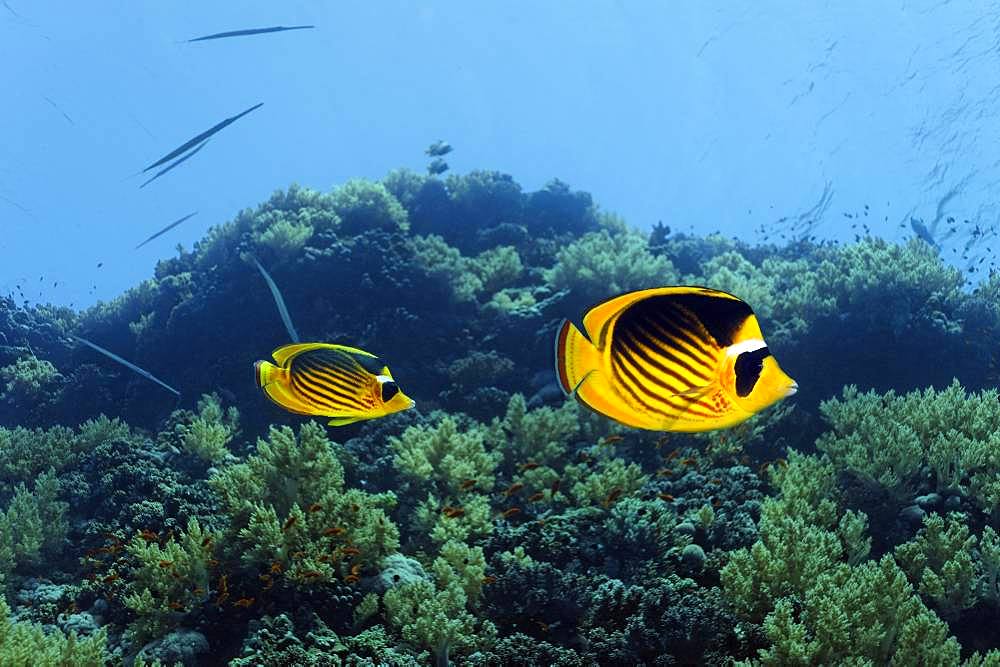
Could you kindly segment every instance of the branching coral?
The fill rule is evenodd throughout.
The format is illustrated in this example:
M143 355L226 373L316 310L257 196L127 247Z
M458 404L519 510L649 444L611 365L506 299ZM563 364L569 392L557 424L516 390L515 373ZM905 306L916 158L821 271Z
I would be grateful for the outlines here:
M61 548L68 529L66 518L67 504L59 500L59 483L53 471L39 475L30 493L24 484L18 484L7 508L0 512L0 587L7 576L18 566L37 561L45 553L56 553Z
M924 518L924 527L915 539L896 548L895 555L901 566L916 584L920 593L930 599L945 618L955 618L961 611L974 605L976 601L977 578L976 565L973 559L973 551L977 540L957 516L950 516L946 519L935 513Z
M371 229L381 229L387 231L406 231L409 226L406 211L383 184L359 179L354 179L335 189L332 195L332 207L342 221L337 232L348 235L358 234Z
M198 403L198 414L188 423L176 425L185 450L210 463L219 463L231 456L228 445L238 431L239 413L235 406L223 411L218 395L202 395Z
M109 658L106 652L106 633L102 630L90 637L80 639L74 632L66 635L58 631L46 633L40 625L24 622L13 622L10 617L10 610L4 598L0 595L0 664L10 667L33 667L41 665L58 665L62 667L100 667L106 664Z
M162 545L142 534L134 536L126 550L137 562L130 576L128 591L124 599L125 605L137 615L130 628L136 642L143 642L162 635L164 631L179 624L185 615L207 600L210 592L211 564L219 534L204 530L196 519L191 518L183 534L178 537L171 537Z
M307 586L339 580L350 572L350 562L371 565L398 548L398 530L385 514L396 504L392 493L372 494L356 489L345 488L343 468L332 451L321 425L310 422L301 426L298 439L289 427L272 427L268 440L259 439L256 452L244 462L225 467L211 479L211 484L220 495L239 543L240 557L245 567L266 572L276 563L284 580L296 586Z
M432 566L436 582L418 581L404 584L388 590L383 599L389 623L398 630L406 641L430 649L437 665L447 666L452 655L486 645L494 639L497 630L490 621L480 621L466 609L478 597L485 568L482 550L450 541L443 545Z
M944 390L929 389L900 396L893 391L883 394L873 392L861 393L854 387L846 387L841 398L823 402L821 410L833 429L819 437L817 447L828 454L835 463L867 479L873 480L886 487L901 503L922 488L921 470L925 465L933 472L937 492L969 494L987 512L996 512L1000 506L1000 411L997 390L986 390L977 394L968 394L956 380Z

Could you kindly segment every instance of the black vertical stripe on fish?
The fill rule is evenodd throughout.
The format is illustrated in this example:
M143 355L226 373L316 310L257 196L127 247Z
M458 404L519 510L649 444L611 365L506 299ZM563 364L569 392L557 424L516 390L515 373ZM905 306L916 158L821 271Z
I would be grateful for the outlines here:
M674 297L653 297L639 302L622 313L615 326L615 332L627 332L632 333L645 332L645 336L650 336L649 330L658 326L665 332L654 337L664 339L673 347L679 347L674 338L687 344L695 350L689 351L689 356L694 356L696 351L700 351L708 361L705 365L711 367L714 362L707 341L702 340L690 330L693 326L697 330L703 329L699 321L689 322L686 314L678 311L669 299ZM654 308L650 308L647 304L655 301Z
M720 347L724 348L733 345L735 336L747 318L754 315L753 310L743 301L733 298L728 298L717 296L710 291L688 294L682 294L669 297L676 303L688 309L698 319Z
M638 367L642 363L646 363L654 367L666 376L677 381L678 386L674 387L665 383L662 385L675 394L690 389L690 379L683 376L674 370L654 359L640 347L628 340L623 340L621 345L617 350L618 354L612 358L612 363L618 363L619 359L623 357L629 359L633 365Z
M622 369L628 377L635 382L635 387L642 390L651 399L668 405L675 410L686 411L697 405L702 407L714 414L718 412L714 406L701 400L702 395L698 393L699 388L692 386L689 379L681 378L682 388L673 387L662 378L649 371L645 357L637 358L631 355L632 349L624 348L623 353L612 360L612 370ZM652 391L650 385L655 385L665 390L666 395ZM643 383L638 376L647 381ZM670 375L677 380L677 375ZM640 348L639 355L644 352Z
M315 404L320 404L326 407L333 407L341 409L362 409L361 405L352 401L350 397L339 393L328 390L314 384L300 374L292 374L291 378L294 387L302 396L307 397Z
M353 358L342 351L327 349L317 349L304 353L301 357L302 361L314 364L333 366L353 375L360 377L362 369L359 365L355 363Z
M667 362L687 371L696 378L707 382L711 381L713 369L703 364L692 361L688 362L674 349L662 348L656 351L657 355ZM629 343L634 347L643 346L650 349L655 349L650 340L633 333L625 336L616 336L616 343L623 344ZM685 378L686 383L690 384L690 379ZM695 367L696 365L702 367L701 369Z
M161 236L197 214L199 212L195 211L171 223L142 242L135 247L136 250L140 248L155 239Z
M638 380L627 366L622 363L612 367L617 386L633 398L635 402L644 407L646 411L670 419L680 419L686 415L696 416L706 418L711 418L715 415L708 415L693 409L690 403L691 399L674 395L669 398L652 393ZM684 401L688 401L688 405L679 406L671 402L672 398L680 398ZM667 406L668 410L654 406L650 400ZM647 397L640 397L639 390Z
M717 356L708 353L701 348L693 348L681 340L670 336L668 333L651 324L649 329L640 329L636 331L641 335L643 340L648 341L648 345L653 351L675 356L687 358L691 364L704 367L710 372L717 366Z
M668 331L671 335L693 347L702 351L707 356L712 356L713 348L717 346L716 342L710 339L711 334L707 331L702 323L690 313L682 309L674 309L672 313L663 312L654 314L648 321L655 326L659 325Z
M194 137L142 170L143 173L159 166L183 154L193 147L201 143L237 120L250 113L263 105L263 103L259 103L238 114L225 119L207 130Z
M643 365L623 356L619 358L613 368L621 371L623 377L628 378L633 384L629 389L633 396L638 397L636 392L640 392L645 395L647 399L668 407L677 414L692 411L693 405L700 405L713 412L712 407L700 402L701 397L697 395L693 396L677 393L677 390L658 382L656 376L649 375ZM654 391L651 384L666 388L668 393L664 394ZM707 416L696 411L692 413ZM618 380L622 382L622 376Z
M310 371L306 371L299 374L312 384L323 388L342 397L346 400L356 400L360 402L358 397L361 387L357 385L346 385L336 381L332 376L319 374Z
M243 36L249 36L262 34L310 29L314 29L315 25L297 25L295 26L276 26L261 28L235 30L211 34L186 40L189 43Z
M310 371L293 372L293 377L301 379L317 389L336 396L345 401L357 403L359 407L361 402L357 395L359 387L355 386L353 387L339 384L316 374Z
M348 388L355 388L365 382L366 378L363 374L357 373L355 369L349 369L327 361L308 358L303 358L298 360L296 367L308 371L325 373L339 379Z
M763 369L763 360L771 354L766 346L759 349L739 354L734 365L736 380L736 391L738 396L745 397L750 394L757 382Z

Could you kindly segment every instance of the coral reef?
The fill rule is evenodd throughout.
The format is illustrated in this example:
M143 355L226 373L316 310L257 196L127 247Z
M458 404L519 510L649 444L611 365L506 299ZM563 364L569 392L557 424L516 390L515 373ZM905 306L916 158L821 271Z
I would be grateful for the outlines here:
M354 179L325 193L294 185L210 231L194 248L158 263L154 277L84 312L0 301L0 664L190 664L403 665L782 664L1000 665L1000 643L989 630L1000 620L1000 361L993 342L1000 333L999 278L971 287L924 242L892 243L869 236L844 245L801 240L780 246L674 233L662 222L644 235L559 180L528 193L509 175L487 170L441 177L397 169L381 181ZM563 397L551 370L552 337L559 322L620 291L678 283L710 285L742 296L756 309L768 344L802 388L796 398L728 431L698 435L648 433L625 429ZM335 429L269 404L252 383L252 363L289 341L253 257L274 277L302 339L344 342L382 355L417 408L385 418ZM180 398L73 341L72 335L95 341L177 387Z

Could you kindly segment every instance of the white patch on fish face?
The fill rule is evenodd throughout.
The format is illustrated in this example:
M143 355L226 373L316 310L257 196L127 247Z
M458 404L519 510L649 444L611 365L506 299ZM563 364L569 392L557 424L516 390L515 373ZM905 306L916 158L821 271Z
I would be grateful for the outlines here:
M762 348L767 347L766 343L761 339L751 339L729 346L726 350L726 355L732 357L736 357L745 352L752 352Z
M394 379L389 376L385 375L377 375L376 379L380 385L389 382L394 381L392 380Z

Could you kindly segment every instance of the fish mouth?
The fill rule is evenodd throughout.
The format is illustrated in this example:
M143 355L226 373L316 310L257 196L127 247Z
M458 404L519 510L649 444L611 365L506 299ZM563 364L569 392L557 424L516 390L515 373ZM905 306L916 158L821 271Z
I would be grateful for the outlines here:
M404 409L409 409L415 407L415 401L412 399L408 399L408 403Z
M786 397L794 395L797 391L799 386L797 382L792 381L786 391Z

